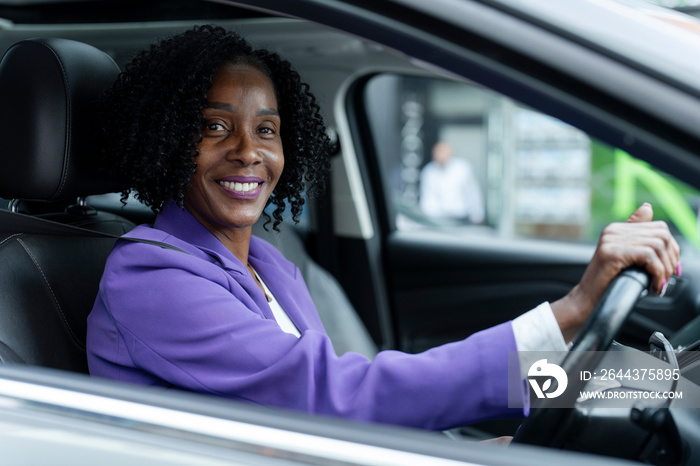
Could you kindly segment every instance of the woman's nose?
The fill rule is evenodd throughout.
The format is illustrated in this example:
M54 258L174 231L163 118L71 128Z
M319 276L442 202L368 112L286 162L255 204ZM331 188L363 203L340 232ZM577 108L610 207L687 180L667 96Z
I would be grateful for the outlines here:
M248 165L258 163L261 161L261 157L259 149L255 143L254 137L248 134L242 133L244 134L233 135L229 136L231 143L226 156L230 161L234 161L244 165Z

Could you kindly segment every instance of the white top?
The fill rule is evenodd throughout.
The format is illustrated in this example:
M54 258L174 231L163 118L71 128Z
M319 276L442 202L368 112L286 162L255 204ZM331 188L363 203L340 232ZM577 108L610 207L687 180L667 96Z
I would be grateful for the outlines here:
M515 336L518 351L565 351L568 349L548 301L529 311L513 320L513 329Z
M533 363L542 358L542 352L562 352L550 356L553 363L560 363L562 360L554 360L558 355L561 359L564 352L568 351L568 347L561 332L548 302L546 302L516 318L512 323L521 369L521 375L525 378L530 367Z
M284 332L294 335L298 338L301 336L300 332L276 299L260 276L254 270L256 277L263 287L271 310L278 324Z

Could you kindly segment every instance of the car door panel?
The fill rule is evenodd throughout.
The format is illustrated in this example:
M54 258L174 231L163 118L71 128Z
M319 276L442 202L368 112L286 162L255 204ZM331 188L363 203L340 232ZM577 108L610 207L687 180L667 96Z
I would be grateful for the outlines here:
M399 232L389 234L387 242L387 271L397 344L405 351L418 352L434 346L463 338L477 331L512 319L546 301L553 301L563 296L579 281L594 250L594 246L539 240L504 240L500 238L470 238L467 231L458 234L433 231ZM641 299L618 337L621 343L644 348L653 331L660 331L670 338L698 315L697 297L700 293L697 277L700 272L696 260L689 259L681 277L674 277L663 298L650 293ZM684 335L682 343L688 344L698 339L700 335Z
M545 301L552 301L564 295L579 280L594 249L589 246L571 247L549 241L507 241L497 238L470 239L468 231L458 234L430 231L414 232L393 232L387 242L387 266L398 342L403 350L417 352L442 343L463 338L479 330L507 321Z

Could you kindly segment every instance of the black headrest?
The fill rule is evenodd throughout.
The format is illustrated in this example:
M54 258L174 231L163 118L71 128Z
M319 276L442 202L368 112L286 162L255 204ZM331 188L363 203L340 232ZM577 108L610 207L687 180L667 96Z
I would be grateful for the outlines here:
M97 127L101 112L96 102L103 90L114 82L120 69L107 54L89 45L71 40L51 38L40 38L21 41L11 46L0 61L0 197L10 199L42 200L51 201L116 191L117 187L100 170L98 143L99 133Z

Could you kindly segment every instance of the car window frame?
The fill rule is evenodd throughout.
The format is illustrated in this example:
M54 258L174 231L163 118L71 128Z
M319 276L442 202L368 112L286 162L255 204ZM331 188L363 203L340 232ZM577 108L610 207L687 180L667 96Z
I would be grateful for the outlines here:
M495 9L491 2L457 2L453 0L441 0L441 5L459 4L460 17L447 14L454 9L445 9L440 14L424 5L417 11L417 3L410 0L379 1L370 2L363 0L321 2L317 0L302 0L298 2L237 0L230 2L279 12L315 22L351 33L408 55L427 69L467 78L544 113L577 127L591 136L657 166L662 164L664 171L693 186L700 177L700 168L694 148L700 146L700 136L678 128L676 116L680 113L685 117L683 128L700 127L700 99L637 68L616 61L616 57L591 48L585 41L575 41L539 24L516 21L511 12ZM659 95L653 110L632 106L629 95ZM555 68L552 64L554 50L557 57L567 57L567 67ZM534 52L528 55L517 52L521 43L529 43ZM605 90L611 87L622 92L614 96ZM509 28L516 28L510 35L498 35ZM598 78L596 83L590 82L589 73ZM402 24L392 18L402 18Z

